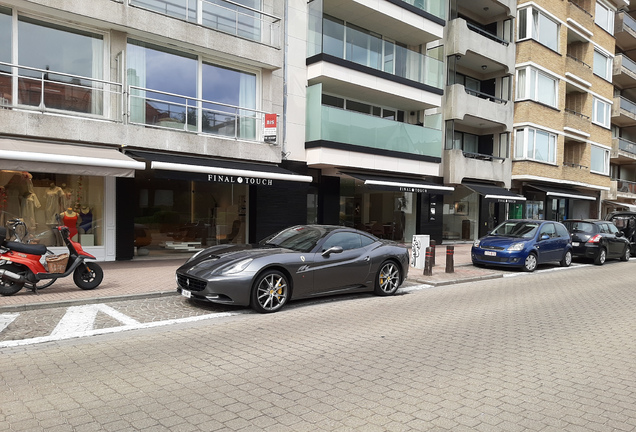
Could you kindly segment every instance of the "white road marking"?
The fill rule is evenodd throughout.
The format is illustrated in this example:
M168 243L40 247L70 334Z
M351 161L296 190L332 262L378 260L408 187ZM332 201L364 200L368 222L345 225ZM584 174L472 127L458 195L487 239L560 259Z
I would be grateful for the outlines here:
M155 322L130 324L122 326L110 328L89 330L61 333L53 335L28 339L0 342L0 349L11 347L31 345L41 343L58 341L76 338L115 333L132 330L153 328L175 324L194 322L204 320L233 316L246 313L251 313L248 311L240 311L236 312L231 312L210 314ZM94 305L97 306L106 306L104 305Z
M104 304L73 306L68 308L66 313L51 334L52 337L62 336L66 334L70 334L92 330L98 312L103 312L126 325L132 325L139 324L139 322L119 312L111 307Z
M18 313L14 314L0 314L0 332L1 332L16 319L19 315Z

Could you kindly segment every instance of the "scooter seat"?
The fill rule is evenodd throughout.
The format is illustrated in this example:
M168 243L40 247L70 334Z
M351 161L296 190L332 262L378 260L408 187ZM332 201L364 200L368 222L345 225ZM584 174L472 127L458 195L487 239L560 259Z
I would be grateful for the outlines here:
M27 254L38 255L45 255L47 251L47 246L40 244L25 244L17 242L5 241L3 245L8 249L13 251Z

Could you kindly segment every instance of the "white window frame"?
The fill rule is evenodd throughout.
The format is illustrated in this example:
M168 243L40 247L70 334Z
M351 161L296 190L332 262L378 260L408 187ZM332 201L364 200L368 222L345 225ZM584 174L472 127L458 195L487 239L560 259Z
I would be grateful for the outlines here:
M608 5L600 1L596 1L595 11L595 15L594 20L597 25L606 31L610 34L614 35L614 17L616 10L612 8ZM599 12L599 8L606 12L606 20L601 20L602 15Z
M594 59L593 70L594 74L600 77L609 82L612 82L613 66L613 58L608 54L598 49L594 49ZM602 56L604 60L603 74L600 74L600 69L597 69L597 64L600 62L597 62L598 56Z
M522 36L517 40L525 40L532 39L554 51L559 52L560 44L560 32L561 22L560 22L539 8L530 6L530 7L519 9L517 23L517 34ZM556 35L554 35L556 40L556 46L554 47L545 44L540 35L547 33L541 28L541 17L552 22L556 25ZM522 28L523 20L519 19L519 13L525 13L525 28ZM534 25L534 17L536 13L538 17L536 29Z
M611 111L611 104L599 98L594 97L593 104L593 108L592 123L593 123L607 129L610 129Z
M604 147L599 146L592 144L591 147L591 151L590 172L603 175L609 175L610 161L610 150ZM598 171L593 169L593 165L592 160L595 158L594 151L595 150L603 152L603 171Z
M526 160L556 165L556 155L558 143L558 136L555 134L544 130L531 127L527 127L523 128L515 129L515 139L513 160ZM538 134L547 134L548 138L548 146L552 145L552 149L549 148L547 160L539 159L536 156L536 138Z
M558 106L559 95L558 91L559 85L559 78L533 67L528 66L523 68L518 69L516 78L517 84L517 92L516 99L517 101L527 99L555 108ZM553 81L553 87L552 91L554 96L554 105L541 100L540 99L541 90L545 91L547 89L539 89L539 78L543 77Z

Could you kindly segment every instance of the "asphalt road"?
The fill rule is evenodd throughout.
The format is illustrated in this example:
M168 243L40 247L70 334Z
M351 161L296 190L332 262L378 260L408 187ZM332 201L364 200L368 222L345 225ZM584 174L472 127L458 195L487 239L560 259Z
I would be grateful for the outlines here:
M244 310L194 304L180 297L23 312L12 318L3 313L4 331L39 320L40 329L0 341L0 430L90 431L94 430L203 431L297 431L338 430L373 431L428 430L477 431L636 431L636 374L632 365L635 354L636 260L542 272L442 287L407 287L391 299L364 295L294 303L277 314L261 315ZM38 319L24 315L39 312Z

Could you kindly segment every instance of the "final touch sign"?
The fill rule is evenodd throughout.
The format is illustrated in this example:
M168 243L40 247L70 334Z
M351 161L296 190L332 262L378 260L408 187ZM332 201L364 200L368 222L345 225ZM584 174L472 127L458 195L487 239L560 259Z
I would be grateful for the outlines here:
M255 185L272 186L273 184L273 179L258 178L238 176L228 176L226 175L208 174L208 182L226 183L244 185Z

